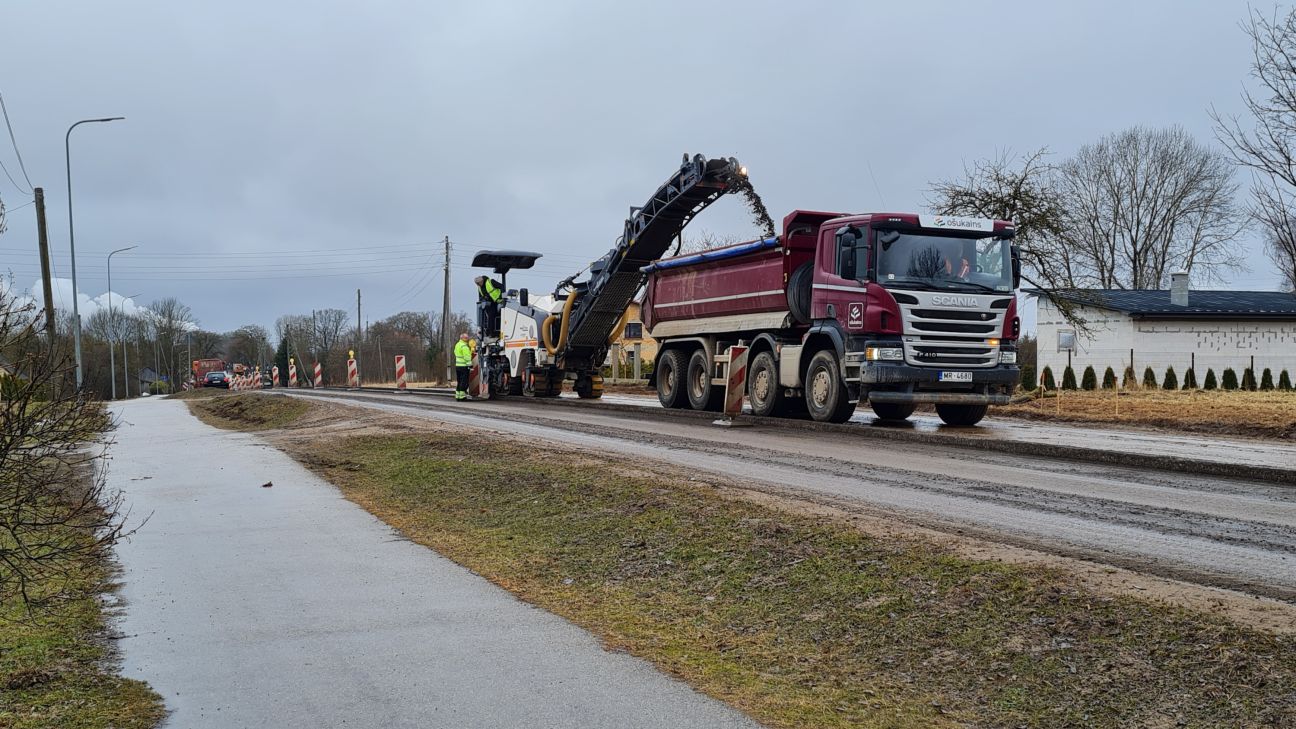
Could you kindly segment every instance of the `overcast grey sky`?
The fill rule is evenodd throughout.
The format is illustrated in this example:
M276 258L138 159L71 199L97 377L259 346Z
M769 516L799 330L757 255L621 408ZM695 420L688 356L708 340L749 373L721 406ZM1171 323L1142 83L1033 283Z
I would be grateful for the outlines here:
M114 290L142 302L174 295L192 307L202 327L220 331L318 307L354 308L356 287L363 290L367 320L405 309L440 309L440 238L452 238L455 309L470 308L471 252L488 246L533 249L547 254L538 267L509 281L543 291L605 251L619 234L629 205L641 204L687 152L740 158L776 218L796 208L865 212L922 209L929 181L959 174L967 160L1047 146L1061 157L1106 133L1137 125L1181 125L1204 142L1213 140L1208 108L1237 112L1250 49L1237 23L1248 13L1244 1L822 3L818 2L487 3L373 2L10 2L0 8L0 85L33 183L46 189L57 276L69 275L62 142L68 124L86 117L123 115L127 121L78 127L71 142L81 294L104 295L106 251L137 242L139 249L114 257ZM0 238L0 265L25 290L39 278L33 219L29 201L0 176L11 230ZM755 235L739 199L718 203L694 224L720 234ZM1230 281L1237 288L1272 289L1279 283L1257 241L1252 241L1251 269ZM0 135L0 159L18 175L8 139Z

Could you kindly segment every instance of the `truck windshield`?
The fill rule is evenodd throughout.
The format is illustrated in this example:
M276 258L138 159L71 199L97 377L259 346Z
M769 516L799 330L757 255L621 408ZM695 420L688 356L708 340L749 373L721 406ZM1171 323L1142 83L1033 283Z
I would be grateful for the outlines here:
M886 286L962 290L980 289L1001 292L1012 291L1011 243L1003 238L972 238L910 233L892 230L877 230L876 235L877 260L876 271L877 281Z

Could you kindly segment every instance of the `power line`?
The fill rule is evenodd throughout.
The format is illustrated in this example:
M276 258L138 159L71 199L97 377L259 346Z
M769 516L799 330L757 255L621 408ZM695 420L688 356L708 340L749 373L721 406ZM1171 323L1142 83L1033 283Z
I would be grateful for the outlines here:
M21 172L28 185L28 189L25 194L33 194L33 187L25 169L25 165L20 153L3 99L2 93L0 95L0 111L3 115L11 143L18 161ZM22 192L6 168L5 174L19 191ZM1 163L0 167L4 167Z

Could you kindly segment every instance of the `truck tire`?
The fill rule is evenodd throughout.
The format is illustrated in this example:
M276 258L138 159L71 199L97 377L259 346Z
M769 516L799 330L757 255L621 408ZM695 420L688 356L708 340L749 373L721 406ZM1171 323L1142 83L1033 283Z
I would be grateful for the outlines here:
M671 349L661 354L658 359L655 368L657 379L657 389L659 400L663 407L674 409L687 407L689 403L685 391L685 366L682 352L677 349Z
M850 402L846 386L842 380L837 356L833 350L820 350L811 359L804 379L806 407L812 419L821 422L841 423L847 421L854 412L854 404Z
M987 413L988 405L984 404L972 405L948 404L937 404L935 408L942 421L951 426L964 427L973 426L980 422Z
M704 349L695 349L690 357L687 370L686 389L690 406L695 410L702 411L718 411L723 408L724 388L711 385L712 369L711 363Z
M813 274L813 265L811 261L807 261L797 268L789 278L787 286L787 296L789 311L795 321L799 324L808 324L811 320L812 313L811 309Z
M904 421L913 413L916 405L910 404L886 403L870 403L872 409L878 418L884 420Z
M779 385L777 367L773 354L767 351L762 351L753 358L747 375L747 394L754 415L765 417L778 415L783 408L782 389Z
M603 394L603 377L599 374L592 374L579 377L575 382L574 389L580 399L600 399Z

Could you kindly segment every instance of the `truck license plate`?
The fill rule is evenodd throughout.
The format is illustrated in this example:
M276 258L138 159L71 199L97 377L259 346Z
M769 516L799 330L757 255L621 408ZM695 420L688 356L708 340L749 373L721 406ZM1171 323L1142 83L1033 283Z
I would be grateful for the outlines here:
M972 373L965 371L943 371L939 373L939 381L944 382L972 382Z

